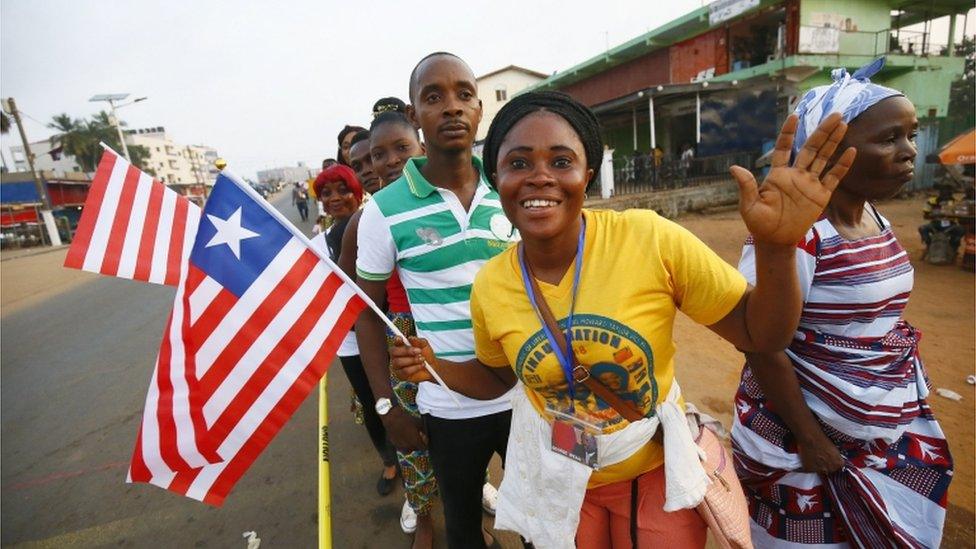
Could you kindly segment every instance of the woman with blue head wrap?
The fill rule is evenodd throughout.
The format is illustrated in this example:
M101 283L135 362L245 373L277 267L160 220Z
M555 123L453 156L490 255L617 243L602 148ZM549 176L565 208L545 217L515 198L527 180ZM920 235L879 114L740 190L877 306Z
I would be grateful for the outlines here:
M900 92L869 81L884 65L883 57L849 75L844 68L832 71L833 84L813 88L802 97L793 116L797 129L791 156L798 163L808 157L806 138L824 119L839 112L848 127L836 151L857 150L852 165L831 196L821 218L796 248L796 262L805 304L793 342L783 353L748 354L737 396L733 438L737 468L749 501L753 540L757 547L812 545L819 547L937 547L941 540L948 486L952 476L952 459L943 433L927 404L928 386L918 351L919 332L901 318L913 284L913 269L905 252L872 202L892 196L914 176L915 140L918 124L913 104ZM745 245L739 268L748 279L756 280L756 253L751 241ZM819 167L827 169L838 156Z

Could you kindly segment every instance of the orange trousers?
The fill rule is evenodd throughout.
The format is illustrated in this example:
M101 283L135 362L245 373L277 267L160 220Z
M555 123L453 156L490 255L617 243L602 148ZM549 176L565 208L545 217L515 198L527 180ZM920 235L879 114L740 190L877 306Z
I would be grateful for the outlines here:
M643 549L662 547L670 549L701 548L705 546L708 527L693 508L671 512L664 512L665 492L664 466L637 477L637 511L636 530L637 546ZM631 536L632 481L623 481L587 490L580 514L580 520L576 537L577 547L584 549L629 549L633 547Z

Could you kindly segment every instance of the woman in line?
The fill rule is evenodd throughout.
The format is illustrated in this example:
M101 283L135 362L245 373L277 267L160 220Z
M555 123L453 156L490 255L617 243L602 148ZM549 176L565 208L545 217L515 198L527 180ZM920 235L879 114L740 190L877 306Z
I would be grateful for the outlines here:
M431 516L431 499L437 492L437 486L426 450L407 451L396 449L405 490L405 500L401 510L400 525L405 534L414 534L413 548L431 548L433 541L433 526ZM408 158L425 154L417 132L401 112L385 110L377 113L374 106L374 119L370 127L369 147L373 172L382 180L380 189L400 177L404 164ZM404 334L415 334L406 292L394 272L387 284L386 314ZM393 378L388 369L371 382L378 383L375 395L384 395L392 391L396 399L385 398L389 401L396 400L411 418L420 419L415 402L417 388L415 384ZM361 210L352 216L343 235L342 252L337 263L350 276L355 277L355 265L357 254L357 236ZM384 105L392 103L388 99L376 103ZM382 396L377 401L384 402Z
M350 332L343 341L337 353L345 373L356 396L363 405L363 421L372 443L383 463L383 469L376 487L378 494L384 496L392 491L397 473L395 450L388 440L384 427L374 408L375 401L361 362L354 332ZM324 236L331 259L338 262L342 249L343 235L351 217L357 212L362 201L363 191L358 179L349 167L337 164L320 173L314 183L315 192L326 212L334 221Z
M406 112L406 104L400 99L396 97L384 97L375 102L372 109L372 115L374 119L384 112L397 112L403 114Z
M349 155L349 150L352 143L352 139L358 132L365 131L365 128L351 125L346 125L339 133L337 137L338 146L337 157L338 163L346 166L350 166Z
M408 348L401 342L391 351L399 374L414 381L430 379L422 365L425 358L453 389L478 399L501 395L519 379L526 389L515 393L505 476L500 491L496 527L518 531L525 539L543 547L702 547L706 539L705 524L694 509L702 500L709 480L699 463L674 377L672 329L678 309L741 349L776 351L788 344L800 312L800 294L793 263L793 247L818 217L855 153L845 150L834 168L820 176L846 129L839 116L828 118L806 143L793 167L786 166L797 118L788 119L777 142L777 164L760 188L749 171L737 166L731 170L740 187L740 213L756 240L760 275L754 287L688 231L648 210L619 212L582 209L588 185L599 176L603 147L594 113L568 96L554 91L522 94L505 105L494 119L485 142L485 163L508 218L521 234L522 243L491 259L478 274L471 291L471 309L477 359L463 364L435 359L427 342L413 337ZM644 419L628 422L612 403L590 391L584 373L597 380ZM548 304L570 343L567 353L558 352L560 339L545 327L542 301ZM663 417L665 446L654 432ZM552 444L596 469L564 457ZM563 447L567 434L576 447Z
M850 75L842 68L834 72L834 84L811 89L797 106L801 131L810 131L831 111L840 111L850 126L841 146L856 147L857 157L824 211L795 251L804 305L798 329L787 351L773 354L748 354L736 400L733 439L737 468L750 504L754 542L761 547L815 545L819 547L937 547L941 541L948 485L952 477L952 460L942 431L925 399L928 390L918 351L919 332L901 318L914 282L909 258L872 202L891 197L913 177L918 122L913 104L898 91L871 83L869 79L884 64L881 59ZM755 247L747 241L739 267L748 280L755 280L756 267Z

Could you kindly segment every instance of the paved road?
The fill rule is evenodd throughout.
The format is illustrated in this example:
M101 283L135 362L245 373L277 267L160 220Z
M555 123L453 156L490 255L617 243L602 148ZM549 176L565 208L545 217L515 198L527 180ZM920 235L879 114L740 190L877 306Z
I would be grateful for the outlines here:
M33 303L2 316L1 347L0 434L3 442L0 475L0 541L4 546L89 547L102 546L245 547L242 532L255 530L266 547L314 547L316 542L316 397L305 402L236 487L222 508L216 509L149 485L127 485L124 481L155 356L173 296L173 289L107 278L91 278L50 295L32 296ZM348 409L350 389L338 366L328 380L335 547L407 547L410 541L396 526L403 495L399 490L383 499L376 495L374 485L381 466L362 427L354 424ZM43 276L42 269L59 269L64 250L31 258L30 272L17 271L20 258L3 262L4 283ZM301 225L285 191L271 201L307 233L312 222Z

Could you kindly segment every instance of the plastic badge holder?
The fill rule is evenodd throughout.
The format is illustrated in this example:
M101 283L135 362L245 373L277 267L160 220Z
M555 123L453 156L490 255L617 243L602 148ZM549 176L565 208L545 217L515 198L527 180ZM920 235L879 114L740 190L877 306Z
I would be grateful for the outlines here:
M599 427L582 419L576 415L547 407L547 411L552 423L552 434L551 447L552 451L595 469L598 464L598 452L596 436L602 432Z

